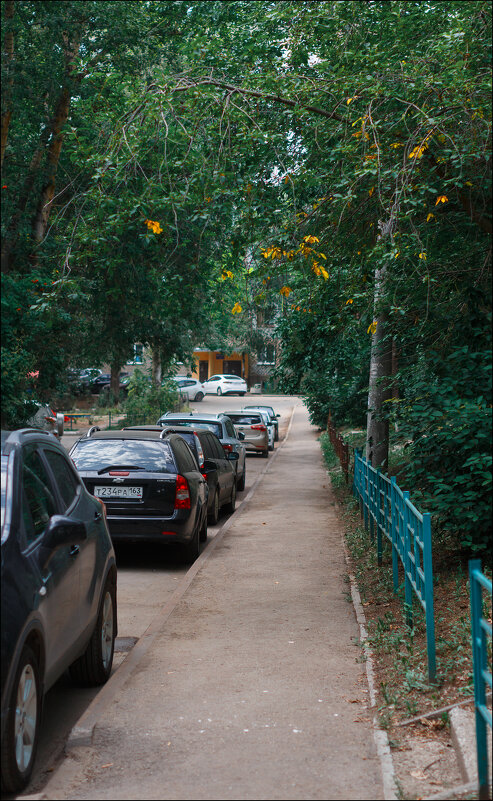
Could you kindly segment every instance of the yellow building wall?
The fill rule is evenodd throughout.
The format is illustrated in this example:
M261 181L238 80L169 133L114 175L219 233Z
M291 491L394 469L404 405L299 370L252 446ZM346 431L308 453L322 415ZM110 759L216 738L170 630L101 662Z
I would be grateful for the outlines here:
M248 354L234 352L230 354L218 351L198 351L194 353L196 366L192 374L193 377L202 380L209 378L213 375L219 373L219 374L232 372L228 367L228 362L241 362L241 376L247 380L249 368Z

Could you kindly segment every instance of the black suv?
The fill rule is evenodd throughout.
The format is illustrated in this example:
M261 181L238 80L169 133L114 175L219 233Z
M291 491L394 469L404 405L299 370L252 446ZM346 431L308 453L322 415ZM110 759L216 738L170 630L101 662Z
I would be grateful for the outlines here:
M104 504L87 492L65 450L52 434L32 428L1 433L2 504L1 651L2 698L1 704L2 786L6 792L17 793L28 784L33 768L38 741L43 696L68 667L76 682L86 686L104 683L111 674L115 639L117 631L116 594L117 573L115 555L106 523Z
M164 431L166 435L173 433L178 434L185 440L196 457L199 468L207 482L209 491L208 502L208 522L211 526L217 524L221 509L231 513L235 511L236 501L236 464L238 457L237 452L225 452L220 441L215 434L208 430L200 428L182 427L161 428L160 426L144 426L127 427L123 430L146 431Z
M192 412L188 414L166 412L156 423L161 426L183 426L191 428L198 427L212 431L219 439L226 453L234 452L238 454L236 477L237 491L245 490L246 472L246 461L245 456L246 448L243 442L244 434L237 435L231 419L224 414L204 414Z
M200 542L207 539L207 484L190 449L181 436L173 434L164 437L165 432L140 430L100 431L94 427L76 442L70 451L70 455L85 485L90 493L104 501L110 534L114 541L180 543L184 561L193 562L200 553Z

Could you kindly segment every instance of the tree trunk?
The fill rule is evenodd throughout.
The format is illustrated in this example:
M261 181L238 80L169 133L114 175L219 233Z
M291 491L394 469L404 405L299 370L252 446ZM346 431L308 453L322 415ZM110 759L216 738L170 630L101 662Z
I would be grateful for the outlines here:
M385 411L384 403L391 397L392 387L392 352L391 345L386 334L386 322L385 315L378 311L379 303L384 287L386 275L386 266L376 269L375 278L375 313L376 329L372 336L368 401L366 455L367 459L372 466L386 469L388 465L389 441L389 429L388 420L382 419Z
M4 110L1 117L1 165L3 168L3 163L9 128L12 111L12 94L14 82L12 67L14 56L14 39L13 30L11 29L6 31L4 43L4 50L8 76L5 83L4 99L3 100ZM4 15L7 27L10 27L10 23L14 15L14 4L13 0L8 0L4 6Z
M162 375L161 358L160 347L156 344L152 348L152 382L154 386L159 387L161 383Z
M110 393L116 405L118 405L119 401L119 383L120 369L121 365L118 363L111 365Z

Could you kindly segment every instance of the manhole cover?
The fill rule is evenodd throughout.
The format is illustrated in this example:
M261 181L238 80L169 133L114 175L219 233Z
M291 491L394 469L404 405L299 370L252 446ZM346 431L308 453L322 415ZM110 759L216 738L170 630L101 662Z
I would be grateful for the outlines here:
M115 652L127 652L131 650L134 646L138 639L139 638L133 637L123 637L121 638L117 637L115 643Z

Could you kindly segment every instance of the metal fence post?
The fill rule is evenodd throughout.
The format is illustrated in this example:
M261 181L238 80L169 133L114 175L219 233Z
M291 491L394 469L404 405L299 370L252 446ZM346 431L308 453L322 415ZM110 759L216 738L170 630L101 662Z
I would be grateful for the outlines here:
M423 560L425 607L426 630L428 663L428 677L429 683L434 683L436 679L436 663L435 642L434 619L433 582L432 557L431 532L431 516L428 512L423 514Z
M488 674L487 665L486 633L482 623L482 594L480 581L482 577L480 560L469 560L469 566L471 613L471 623L475 704L476 743L478 774L479 796L481 800L490 798L489 792L486 714L489 714L489 722L491 727L491 714L487 712L486 701L485 680ZM486 581L489 586L489 590L491 594L491 582ZM491 636L491 625L488 630ZM491 673L489 677L491 687Z
M392 558L393 586L394 592L397 592L399 587L398 564L398 553L396 539L396 519L397 515L395 499L395 492L396 478L394 475L391 479L390 495L391 505L391 528Z
M412 597L412 586L410 578L411 573L410 568L410 557L409 553L410 549L409 532L409 510L407 502L410 500L410 493L404 490L403 495L404 500L403 507L404 531L404 556L405 578L405 594L406 616L406 621L409 628L413 628Z

